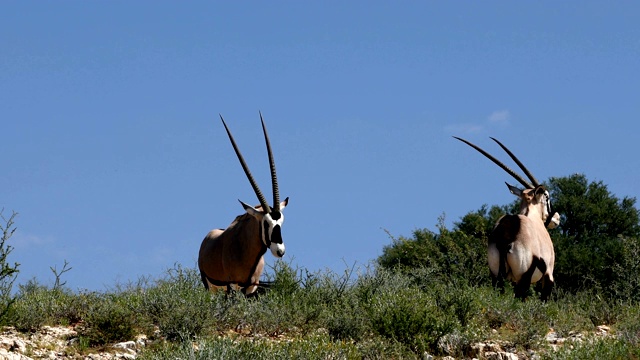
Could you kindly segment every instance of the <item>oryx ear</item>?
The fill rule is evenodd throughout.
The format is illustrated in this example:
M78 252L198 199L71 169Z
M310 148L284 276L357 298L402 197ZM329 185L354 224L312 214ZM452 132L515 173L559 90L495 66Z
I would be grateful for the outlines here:
M505 182L505 183L512 194L517 195L515 196L521 197L523 192L522 190L516 187Z
M238 200L241 204L245 211L249 214L253 216L263 215L264 213L260 210L259 210L252 206L245 203L240 200Z
M280 202L280 210L283 210L288 204L289 197L287 197L284 201Z

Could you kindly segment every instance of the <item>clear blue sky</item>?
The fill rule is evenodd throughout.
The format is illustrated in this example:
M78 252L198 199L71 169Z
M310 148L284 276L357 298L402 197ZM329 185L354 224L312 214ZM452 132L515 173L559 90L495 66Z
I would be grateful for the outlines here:
M589 180L602 180L616 196L639 196L640 59L640 2L603 2L317 1L180 2L168 1L14 2L0 4L0 108L1 134L0 207L7 218L13 209L19 213L11 260L21 262L19 284L35 277L45 285L54 282L49 266L61 267L65 259L74 268L62 278L73 289L103 290L142 276L158 276L176 263L194 268L200 242L209 229L225 227L243 211L237 200L258 203L230 145L217 114L223 114L264 192L270 194L269 172L258 112L262 111L269 130L276 159L282 197L290 196L283 232L288 260L312 271L328 269L340 272L353 264L364 265L376 258L390 241L385 229L395 236L410 236L414 228L434 229L439 216L445 213L447 225L485 204L506 204L514 199L505 186L509 176L451 135L462 136L507 160L488 136L499 138L517 154L540 180L583 172Z

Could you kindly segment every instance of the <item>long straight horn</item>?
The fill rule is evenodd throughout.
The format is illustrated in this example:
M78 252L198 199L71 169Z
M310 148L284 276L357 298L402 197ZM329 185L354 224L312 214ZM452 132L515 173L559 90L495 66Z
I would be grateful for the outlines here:
M495 138L491 137L492 141L493 140L505 150L505 151L527 176L531 181L535 187L539 186L540 184L537 180L530 172L522 163L508 148Z
M465 143L475 149L493 162L504 170L524 186L531 189L534 188L532 185L511 169L503 163L479 147L473 144L468 141L458 137L454 136L453 137Z
M260 116L268 154L270 166L272 183L273 197L273 206L274 210L279 211L280 209L279 191L276 172L276 168L270 144L270 142L266 128L261 112L260 111Z
M255 193L259 200L263 210L266 214L270 212L270 208L264 196L260 190L247 165L242 155L239 150L235 141L221 114L220 117L230 140L237 156L247 177L251 184L253 188Z

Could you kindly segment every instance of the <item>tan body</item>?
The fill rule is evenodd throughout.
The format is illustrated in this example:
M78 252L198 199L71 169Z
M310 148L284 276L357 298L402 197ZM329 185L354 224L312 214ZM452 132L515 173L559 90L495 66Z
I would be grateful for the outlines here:
M505 279L512 281L515 285L515 296L525 300L531 283L540 283L541 300L546 300L550 294L554 284L553 271L555 260L555 254L553 244L547 228L552 229L559 225L560 217L558 213L551 216L551 206L549 192L535 178L531 173L509 149L496 139L491 137L511 158L524 172L531 182L526 180L499 160L484 150L468 141L458 137L454 137L475 149L504 170L524 186L524 191L507 183L510 192L521 199L520 208L520 213L516 215L505 215L499 219L489 238L488 245L488 261L493 284L503 289Z
M516 285L516 296L524 299L531 283L541 282L541 299L547 299L553 285L553 272L555 261L555 254L552 241L543 221L548 215L540 199L545 196L544 189L535 195L535 190L526 190L520 195L523 203L521 214L515 215L506 215L500 218L489 239L488 254L488 261L494 285L502 286L505 278Z
M228 287L236 284L242 288L247 295L253 293L258 285L264 266L264 255L267 249L260 237L260 222L253 216L247 213L237 217L226 230L217 229L211 230L204 238L199 251L198 266L202 276L203 283L217 287Z

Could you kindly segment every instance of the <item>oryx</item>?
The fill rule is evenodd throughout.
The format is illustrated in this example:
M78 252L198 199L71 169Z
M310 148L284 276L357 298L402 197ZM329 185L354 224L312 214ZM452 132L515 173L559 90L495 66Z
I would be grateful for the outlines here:
M554 284L553 273L555 258L553 243L547 229L555 228L559 223L559 216L556 212L552 217L549 191L542 185L535 178L507 147L494 138L492 138L515 162L531 181L529 182L491 155L477 146L461 138L453 136L472 147L494 162L524 186L523 190L506 183L510 191L521 199L519 214L508 214L500 217L488 239L488 259L493 285L503 288L505 278L515 283L515 296L524 300L531 284L540 281L541 300L547 300Z
M268 154L271 172L273 199L274 206L270 207L248 168L224 119L220 117L233 147L243 169L260 203L257 207L251 206L239 200L246 213L236 217L234 221L225 229L215 229L210 231L203 240L199 252L198 265L205 288L209 289L211 285L218 287L226 287L228 292L232 285L240 287L245 295L249 295L255 292L258 287L264 264L263 256L268 248L275 257L280 258L285 254L285 248L281 234L281 229L284 219L282 211L288 204L288 197L280 203L276 170L269 139L261 112L260 117Z

